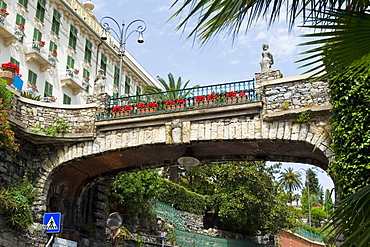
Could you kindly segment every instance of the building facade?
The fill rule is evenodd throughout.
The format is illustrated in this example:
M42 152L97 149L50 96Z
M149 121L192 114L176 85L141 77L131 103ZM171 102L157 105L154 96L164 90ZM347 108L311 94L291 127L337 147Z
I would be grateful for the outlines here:
M157 85L155 80L127 51L123 57L122 69L118 68L120 64L119 50L116 42L109 33L107 41L101 39L102 27L92 12L94 6L91 1L80 2L75 0L0 0L0 50L0 63L13 62L19 66L23 86L17 89L24 91L31 91L37 87L37 94L41 96L41 101L51 102L55 100L56 104L85 104L87 96L104 92L114 96L118 96L118 87L121 86L121 95L130 95L141 94L144 85ZM120 70L122 72L121 83L118 82Z

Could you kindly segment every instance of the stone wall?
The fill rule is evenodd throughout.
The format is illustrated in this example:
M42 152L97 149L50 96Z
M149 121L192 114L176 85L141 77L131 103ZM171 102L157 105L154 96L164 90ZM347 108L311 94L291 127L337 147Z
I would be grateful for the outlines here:
M328 82L324 80L316 81L313 79L308 79L307 75L303 76L298 76L266 81L257 81L257 89L261 98L264 103L264 107L265 113L268 113L301 108L317 106L329 105L330 98Z
M25 130L29 129L29 131L33 130L37 130L36 126L47 127L53 124L58 119L66 120L70 133L93 133L95 130L95 123L97 107L95 103L84 105L60 105L52 103L47 103L28 99L17 95L13 100L12 105L12 109L10 115L10 121L14 122Z

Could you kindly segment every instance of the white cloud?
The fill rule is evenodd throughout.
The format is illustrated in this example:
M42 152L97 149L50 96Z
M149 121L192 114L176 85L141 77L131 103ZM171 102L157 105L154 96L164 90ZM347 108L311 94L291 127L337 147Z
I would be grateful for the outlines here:
M229 60L229 64L234 65L240 64L242 62L239 60L235 59L230 61Z

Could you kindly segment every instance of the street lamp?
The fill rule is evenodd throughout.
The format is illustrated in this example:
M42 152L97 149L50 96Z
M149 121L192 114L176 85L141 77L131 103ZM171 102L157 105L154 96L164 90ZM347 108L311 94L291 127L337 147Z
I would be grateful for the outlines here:
M101 38L103 40L107 40L107 31L110 31L115 34L119 44L119 53L120 61L119 70L119 74L118 83L119 81L118 90L118 94L120 97L122 93L121 90L122 68L123 58L124 57L126 48L125 47L127 39L129 38L132 33L137 32L139 35L137 41L139 43L144 43L143 33L146 29L147 28L146 24L143 20L139 19L137 19L129 23L126 28L124 22L120 25L116 20L109 16L106 16L101 19L100 24L102 25L103 31ZM117 25L118 31L117 33L107 22L103 23L102 22L107 19L108 19L112 21ZM129 32L128 33L129 28L134 24L138 24L136 28Z

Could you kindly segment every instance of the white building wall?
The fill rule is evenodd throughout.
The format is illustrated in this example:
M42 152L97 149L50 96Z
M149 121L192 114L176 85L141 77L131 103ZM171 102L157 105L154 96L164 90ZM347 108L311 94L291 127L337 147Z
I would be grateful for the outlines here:
M24 82L23 90L25 89L28 79L28 71L31 70L37 74L37 86L39 94L43 97L45 88L46 81L53 85L53 94L57 99L56 103L63 104L63 94L71 97L72 104L84 104L87 95L94 93L94 79L100 66L101 54L103 53L107 58L107 69L106 74L107 78L105 91L112 96L114 88L114 81L113 76L114 70L114 66L119 66L119 59L117 55L117 51L113 48L114 44L110 38L106 42L102 42L100 38L101 28L99 24L79 2L75 0L47 0L44 21L42 22L35 17L38 0L29 0L27 8L25 8L15 0L0 0L6 3L9 14L6 19L7 25L15 26L17 13L25 19L25 35L23 43L17 40L8 47L3 36L0 31L0 63L4 63L9 62L11 57L17 60L20 64L20 68L21 78ZM124 58L125 62L122 69L123 73L122 78L122 92L124 92L125 76L128 75L131 79L131 94L135 94L137 86L143 87L146 84L157 85L155 80L135 60L129 53ZM46 58L49 52L49 46L51 40L57 45L58 61L55 67L51 66L45 70L38 60L33 58L29 53L32 49L32 43L34 28L40 29L42 36L42 40L46 43L44 49ZM79 78L75 80L82 85L82 74L84 68L90 72L90 85L89 92L74 89L62 81L65 76L68 55L75 60L75 68L80 69ZM54 34L51 30L54 8L61 14L61 23L59 35ZM77 45L75 50L68 46L70 31L70 24L78 29L78 36ZM84 59L85 49L85 40L87 39L93 43L91 64ZM84 20L88 20L87 24Z

